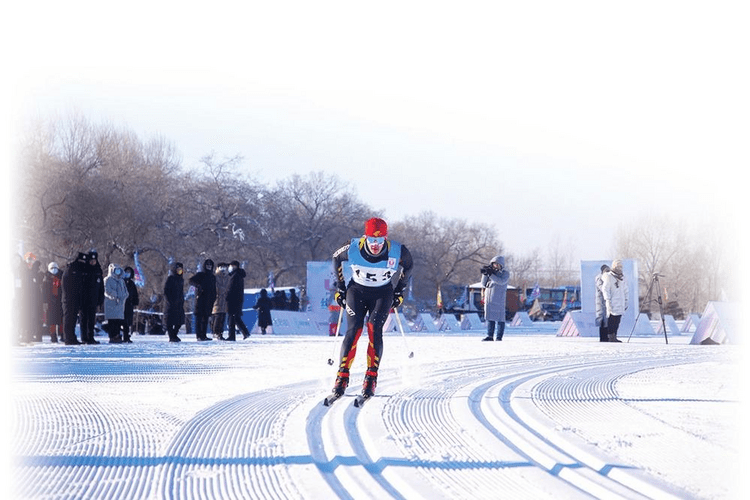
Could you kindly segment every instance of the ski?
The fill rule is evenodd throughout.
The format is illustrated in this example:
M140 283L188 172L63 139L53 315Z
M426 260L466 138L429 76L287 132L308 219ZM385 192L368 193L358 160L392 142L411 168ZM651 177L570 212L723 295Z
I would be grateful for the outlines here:
M362 407L372 396L361 395L357 395L354 401L354 406L358 408Z
M327 407L327 406L331 406L332 404L343 396L343 394L332 393L323 400L323 405Z

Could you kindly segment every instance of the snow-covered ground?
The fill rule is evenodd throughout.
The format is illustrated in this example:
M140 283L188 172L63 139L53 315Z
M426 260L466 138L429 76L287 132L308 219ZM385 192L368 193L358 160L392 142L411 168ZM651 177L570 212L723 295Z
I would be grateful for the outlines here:
M690 336L638 338L622 344L601 344L594 338L556 338L554 328L542 324L533 328L507 328L504 342L481 342L482 332L387 335L377 395L359 410L351 405L363 375L367 341L362 339L347 395L328 409L320 403L331 388L336 371L327 361L338 353L339 339L305 335L256 335L237 343L199 342L183 334L183 343L170 345L164 337L136 336L132 345L64 346L45 343L11 351L11 475L17 498L78 499L419 498L431 499L694 498L739 498L744 452L739 431L741 418L739 367L742 357L738 346L689 346Z

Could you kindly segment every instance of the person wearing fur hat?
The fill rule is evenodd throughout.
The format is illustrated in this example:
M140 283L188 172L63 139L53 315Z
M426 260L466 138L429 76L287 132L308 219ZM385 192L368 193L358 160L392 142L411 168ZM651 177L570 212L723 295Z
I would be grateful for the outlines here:
M199 341L207 341L212 340L207 337L208 324L217 295L216 278L213 273L214 261L210 259L206 259L203 264L203 269L192 276L189 280L189 284L195 288L196 299L194 311L196 338Z
M125 320L125 304L129 294L123 276L122 268L118 264L110 263L108 267L108 274L104 280L104 314L107 325L106 328L109 338L109 343L123 343L122 333Z
M487 337L482 341L493 341L493 336L497 324L496 341L502 341L505 327L506 305L507 286L510 278L510 273L505 267L505 261L503 256L498 255L491 260L488 266L482 267L481 272L482 295L484 302L484 315L487 326Z
M365 319L369 314L368 325L369 342L367 356L367 368L363 384L362 394L366 397L374 395L383 348L383 327L392 307L399 307L403 301L403 292L408 283L413 265L412 256L404 245L387 238L388 230L387 223L381 218L372 218L366 221L363 235L348 242L334 252L332 261L337 283L336 301L347 313L347 326L341 348L339 367L332 393L341 396L348 385L350 368L355 358L357 343L364 327ZM352 269L352 279L346 284L343 270L345 263Z
M628 285L623 272L622 260L613 260L610 270L603 275L602 280L602 294L606 308L607 322L608 342L622 342L617 337L617 333L622 316L628 307Z
M183 275L184 269L182 263L176 261L173 265L164 287L164 298L165 304L164 313L165 315L164 320L167 331L169 342L179 342L182 340L178 336L178 332L185 321L184 302L184 280Z

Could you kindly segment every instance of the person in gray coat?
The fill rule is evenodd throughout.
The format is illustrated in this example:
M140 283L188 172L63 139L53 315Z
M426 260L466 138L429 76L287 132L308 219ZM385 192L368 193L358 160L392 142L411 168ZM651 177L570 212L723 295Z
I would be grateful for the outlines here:
M595 324L599 327L599 332L600 342L608 342L608 330L607 317L605 303L602 291L603 281L603 276L611 270L606 264L601 266L600 270L600 274L596 276L595 280L596 308Z
M125 321L125 303L129 296L122 269L118 265L111 263L108 268L108 274L104 281L104 313L107 324L107 332L109 336L109 343L122 343L123 339L120 332L124 329Z
M482 267L481 272L482 274L481 283L483 287L484 311L485 320L487 324L487 337L482 341L494 341L493 336L495 333L495 327L497 323L497 333L496 340L501 341L504 333L506 312L506 295L510 274L508 270L504 268L504 257L499 255L493 258L488 266Z

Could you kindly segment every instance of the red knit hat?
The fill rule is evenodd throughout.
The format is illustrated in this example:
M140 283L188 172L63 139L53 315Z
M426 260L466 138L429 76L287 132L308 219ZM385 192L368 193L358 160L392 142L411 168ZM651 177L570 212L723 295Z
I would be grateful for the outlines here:
M378 237L387 237L387 226L386 222L382 219L378 218L372 218L367 220L365 224L365 236Z

